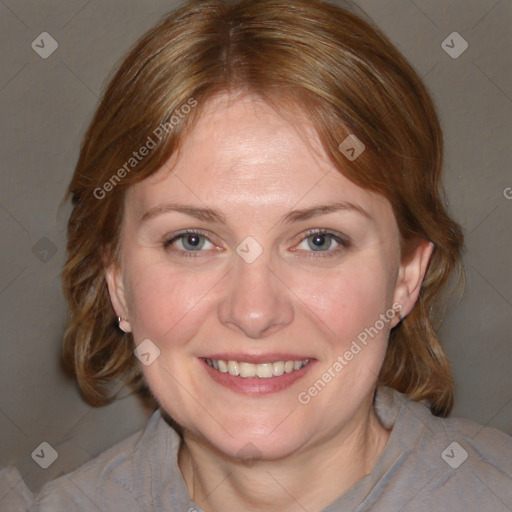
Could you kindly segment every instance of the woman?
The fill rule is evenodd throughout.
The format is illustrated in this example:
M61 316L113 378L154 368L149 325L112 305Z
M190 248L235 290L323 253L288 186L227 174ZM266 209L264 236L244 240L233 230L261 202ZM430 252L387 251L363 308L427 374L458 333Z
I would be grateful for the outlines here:
M85 138L70 190L73 206L68 232L68 260L62 276L71 314L63 353L90 405L107 404L120 378L154 398L157 408L145 431L122 442L73 473L44 486L33 507L33 511L116 510L195 511L333 511L512 510L512 442L506 434L465 421L444 419L453 404L453 384L450 368L433 327L435 312L448 281L460 272L461 230L446 214L441 194L442 136L431 98L415 72L379 30L347 11L316 0L201 0L187 3L148 33L128 55L107 89Z

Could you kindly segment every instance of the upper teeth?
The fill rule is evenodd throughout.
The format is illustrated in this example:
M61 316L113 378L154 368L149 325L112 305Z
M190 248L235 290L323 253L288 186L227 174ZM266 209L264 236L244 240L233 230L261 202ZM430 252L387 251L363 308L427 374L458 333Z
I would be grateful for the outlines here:
M239 376L243 378L252 378L256 377L263 378L271 378L275 376L281 376L285 373L290 373L300 369L309 363L309 359L301 361L281 361L257 364L245 362L207 359L206 363L210 366L221 372L235 376Z

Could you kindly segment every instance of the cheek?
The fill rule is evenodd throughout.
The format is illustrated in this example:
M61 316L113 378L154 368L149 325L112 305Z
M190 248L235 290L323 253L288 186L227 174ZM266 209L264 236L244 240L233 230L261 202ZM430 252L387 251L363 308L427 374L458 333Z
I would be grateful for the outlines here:
M174 344L192 335L197 323L193 320L204 314L204 310L208 305L208 298L220 278L214 273L204 273L200 275L185 270L181 271L175 269L171 270L165 265L154 263L152 264L132 264L129 278L128 308L130 312L130 319L135 339L140 340L146 338L157 340L161 343L172 339Z
M393 290L392 281L389 270L384 265L373 262L366 263L362 260L350 262L335 273L330 272L312 279L296 284L297 294L302 300L305 307L305 312L310 311L310 318L316 318L315 323L328 334L328 338L339 348L346 346L361 333L375 325L381 316L390 310L392 304ZM387 335L391 321L387 321L383 327L379 324L380 329L379 337Z

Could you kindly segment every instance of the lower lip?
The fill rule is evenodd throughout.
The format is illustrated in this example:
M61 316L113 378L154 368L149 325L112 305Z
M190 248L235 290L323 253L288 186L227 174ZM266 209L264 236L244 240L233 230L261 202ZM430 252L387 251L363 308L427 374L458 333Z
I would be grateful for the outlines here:
M307 374L315 362L310 360L308 364L299 370L270 378L242 378L218 371L208 365L204 359L200 359L203 366L211 378L218 383L236 392L251 395L262 395L274 393L285 390Z

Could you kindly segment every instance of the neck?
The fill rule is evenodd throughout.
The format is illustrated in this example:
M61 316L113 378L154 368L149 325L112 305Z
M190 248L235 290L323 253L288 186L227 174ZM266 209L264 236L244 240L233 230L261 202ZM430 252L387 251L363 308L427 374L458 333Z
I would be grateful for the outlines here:
M379 422L370 403L365 413L355 425L348 426L325 441L293 454L283 460L271 461L261 460L250 466L236 460L228 459L217 453L201 440L185 432L183 444L179 454L179 465L192 500L208 512L233 512L242 510L271 512L320 511L347 491L371 472L387 441L389 433Z

